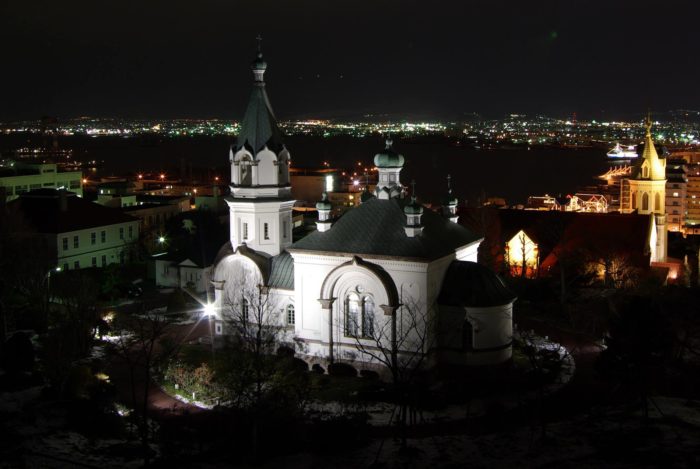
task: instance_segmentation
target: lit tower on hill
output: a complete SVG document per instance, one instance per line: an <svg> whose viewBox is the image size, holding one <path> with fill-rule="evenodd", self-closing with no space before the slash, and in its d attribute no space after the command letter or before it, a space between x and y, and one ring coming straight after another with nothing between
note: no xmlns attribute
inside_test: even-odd
<svg viewBox="0 0 700 469"><path fill-rule="evenodd" d="M291 197L291 188L288 168L290 155L283 142L283 137L271 107L265 88L264 76L267 66L261 51L259 36L257 55L251 66L254 77L253 88L241 126L236 145L231 147L230 153L231 173L231 194L227 201L230 208L230 240L234 249L243 244L257 251L273 256L278 254L292 243L292 209L294 202Z"/></svg>
<svg viewBox="0 0 700 469"><path fill-rule="evenodd" d="M631 213L635 211L640 214L647 214L654 217L656 229L652 235L657 238L650 243L652 247L651 262L665 262L667 255L667 233L665 209L666 159L660 158L656 150L651 134L652 121L649 114L646 121L646 130L644 148L640 164L634 167L629 182L629 200L621 208L622 213Z"/></svg>

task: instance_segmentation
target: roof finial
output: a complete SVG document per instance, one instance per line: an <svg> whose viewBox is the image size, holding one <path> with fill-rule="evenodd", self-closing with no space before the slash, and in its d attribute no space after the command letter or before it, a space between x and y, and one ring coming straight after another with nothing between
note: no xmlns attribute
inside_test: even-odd
<svg viewBox="0 0 700 469"><path fill-rule="evenodd" d="M267 67L267 65L263 58L262 50L261 49L262 37L259 33L256 38L257 42L257 52L256 57L251 64L251 68L253 72L254 76L255 82L262 86L264 73Z"/></svg>
<svg viewBox="0 0 700 469"><path fill-rule="evenodd" d="M415 202L416 198L416 192L415 188L416 184L415 180L413 180L411 181L412 191L412 198Z"/></svg>
<svg viewBox="0 0 700 469"><path fill-rule="evenodd" d="M257 51L258 57L261 57L262 55L262 35L260 34L258 34L256 38L257 44Z"/></svg>
<svg viewBox="0 0 700 469"><path fill-rule="evenodd" d="M386 144L386 149L391 149L393 144L393 139L392 141L391 133L387 133L387 138L385 142Z"/></svg>
<svg viewBox="0 0 700 469"><path fill-rule="evenodd" d="M447 178L448 194L451 194L452 190L451 189L451 175L449 174L448 173Z"/></svg>
<svg viewBox="0 0 700 469"><path fill-rule="evenodd" d="M647 116L645 122L646 133L645 137L649 138L650 136L651 138L651 130L652 122L651 115L651 111L649 108L648 111Z"/></svg>

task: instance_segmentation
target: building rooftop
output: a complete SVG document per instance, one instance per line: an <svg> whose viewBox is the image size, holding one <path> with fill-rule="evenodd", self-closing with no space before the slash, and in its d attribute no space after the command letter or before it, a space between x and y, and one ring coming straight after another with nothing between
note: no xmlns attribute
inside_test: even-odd
<svg viewBox="0 0 700 469"><path fill-rule="evenodd" d="M337 254L351 254L423 259L432 260L454 253L458 249L477 241L481 238L468 229L451 222L431 210L424 210L421 221L424 228L421 236L409 237L405 234L406 218L403 210L405 205L409 203L408 199L397 199L381 200L373 197L359 206L348 211L326 232L313 232L290 247L290 251L313 251Z"/></svg>
<svg viewBox="0 0 700 469"><path fill-rule="evenodd" d="M8 203L8 209L21 212L29 224L40 233L61 233L122 223L138 221L137 219L123 213L118 209L106 207L83 199L70 192L61 191L53 189L39 189L22 194L19 198ZM65 210L61 209L62 197L64 197L65 205Z"/></svg>

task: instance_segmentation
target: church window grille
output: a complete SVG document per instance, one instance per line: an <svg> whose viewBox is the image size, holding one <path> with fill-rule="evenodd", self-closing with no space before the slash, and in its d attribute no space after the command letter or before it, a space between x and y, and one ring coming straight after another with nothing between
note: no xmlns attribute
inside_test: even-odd
<svg viewBox="0 0 700 469"><path fill-rule="evenodd" d="M645 192L642 197L642 210L649 210L649 197L648 193Z"/></svg>
<svg viewBox="0 0 700 469"><path fill-rule="evenodd" d="M286 309L286 313L287 325L291 326L295 325L295 309L294 305L290 304L291 305L288 305Z"/></svg>
<svg viewBox="0 0 700 469"><path fill-rule="evenodd" d="M241 322L246 323L249 321L249 303L247 299L243 298L241 301Z"/></svg>
<svg viewBox="0 0 700 469"><path fill-rule="evenodd" d="M369 296L361 297L357 294L353 292L348 295L346 299L345 310L345 335L348 337L372 337L374 333L374 300Z"/></svg>
<svg viewBox="0 0 700 469"><path fill-rule="evenodd" d="M346 302L345 335L349 337L355 337L358 335L359 329L360 303L359 298L355 293L348 295Z"/></svg>
<svg viewBox="0 0 700 469"><path fill-rule="evenodd" d="M248 223L243 223L243 240L247 240L248 238Z"/></svg>
<svg viewBox="0 0 700 469"><path fill-rule="evenodd" d="M268 223L264 223L264 238L265 240L269 240L270 239L269 234L269 225Z"/></svg>

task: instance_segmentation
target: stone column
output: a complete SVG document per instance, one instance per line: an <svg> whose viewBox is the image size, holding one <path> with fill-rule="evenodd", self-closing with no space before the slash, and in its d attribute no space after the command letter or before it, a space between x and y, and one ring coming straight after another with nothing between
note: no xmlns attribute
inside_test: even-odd
<svg viewBox="0 0 700 469"><path fill-rule="evenodd" d="M325 315L328 319L328 347L329 353L328 355L329 363L334 363L333 336L333 311L332 306L336 298L330 298L328 299L320 299L318 300L320 303Z"/></svg>

